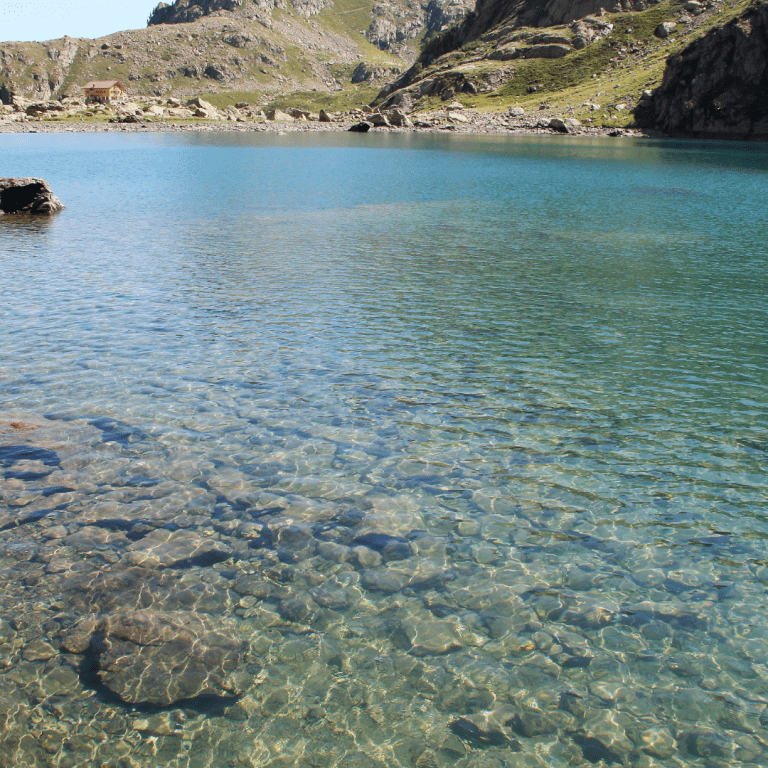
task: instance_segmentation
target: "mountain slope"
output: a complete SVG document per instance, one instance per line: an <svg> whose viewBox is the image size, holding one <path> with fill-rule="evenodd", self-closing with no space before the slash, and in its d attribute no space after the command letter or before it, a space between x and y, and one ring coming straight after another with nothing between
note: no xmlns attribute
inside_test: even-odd
<svg viewBox="0 0 768 768"><path fill-rule="evenodd" d="M96 40L69 38L38 43L0 43L0 96L14 94L32 101L80 95L82 87L89 79L119 79L131 94L184 97L199 94L217 94L219 101L266 100L275 95L296 92L314 93L357 103L370 99L384 80L405 68L416 58L421 37L442 28L464 12L466 0L433 0L423 6L415 0L393 1L386 6L388 15L379 15L373 0L214 0L180 0L172 6L162 4L151 14L149 28L115 33Z"/></svg>
<svg viewBox="0 0 768 768"><path fill-rule="evenodd" d="M555 114L567 115L593 126L625 126L633 124L637 105L649 106L650 92L660 84L668 57L675 54L714 27L728 22L745 8L749 0L582 0L478 0L475 11L459 24L430 40L415 64L404 75L383 89L374 103L416 111L434 108L442 102L453 98L478 109L502 110L512 106L547 116Z"/></svg>

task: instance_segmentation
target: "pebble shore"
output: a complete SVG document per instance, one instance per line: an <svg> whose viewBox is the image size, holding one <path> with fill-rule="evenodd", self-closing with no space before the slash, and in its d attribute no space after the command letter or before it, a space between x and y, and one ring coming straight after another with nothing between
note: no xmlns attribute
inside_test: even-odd
<svg viewBox="0 0 768 768"><path fill-rule="evenodd" d="M78 122L36 121L0 121L0 133L84 133L107 132L130 133L155 132L269 132L278 133L323 131L340 132L347 131L366 116L355 115L332 122L299 121L291 123L267 121L231 122L202 120L198 122L175 122L171 120L148 120L136 123L117 123L86 121ZM372 127L369 132L419 132L436 133L564 135L548 127L549 117L525 116L521 118L511 117L504 113L487 113L464 110L461 114L467 122L461 122L441 112L431 113L420 116L419 124L407 128L393 127ZM643 137L649 135L641 130L602 128L580 126L569 134L600 137L612 135Z"/></svg>

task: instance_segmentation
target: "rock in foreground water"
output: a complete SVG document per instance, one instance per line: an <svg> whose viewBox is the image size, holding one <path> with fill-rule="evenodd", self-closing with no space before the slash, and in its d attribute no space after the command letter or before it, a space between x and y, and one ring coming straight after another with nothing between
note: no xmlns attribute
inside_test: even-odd
<svg viewBox="0 0 768 768"><path fill-rule="evenodd" d="M54 196L48 184L44 179L26 177L24 178L0 178L0 214L28 213L35 214L51 214L61 210L65 207L58 198Z"/></svg>
<svg viewBox="0 0 768 768"><path fill-rule="evenodd" d="M87 618L64 639L63 646L71 652L82 653L90 648L102 683L125 702L147 704L166 705L204 695L227 698L235 697L239 691L236 675L246 647L234 634L231 627L204 616L180 612L171 614L148 611L117 612L99 619Z"/></svg>

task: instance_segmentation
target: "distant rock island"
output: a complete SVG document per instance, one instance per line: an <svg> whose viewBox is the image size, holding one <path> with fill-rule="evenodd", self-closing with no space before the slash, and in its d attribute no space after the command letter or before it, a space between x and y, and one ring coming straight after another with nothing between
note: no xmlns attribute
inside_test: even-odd
<svg viewBox="0 0 768 768"><path fill-rule="evenodd" d="M579 127L622 130L632 126L679 136L768 138L768 4L763 0L411 0L178 0L172 4L160 3L150 15L146 29L119 32L96 40L68 38L36 43L0 43L0 122L25 119L46 121L123 119L133 123L152 109L149 119L208 120L246 120L273 113L294 116L345 113L371 105L385 113L409 116L409 124L419 127L419 116L452 106L469 112L453 114L454 126L467 122L466 115L493 113L524 127L573 132ZM108 110L74 111L88 82L118 81L125 90L127 103L144 103L142 109L119 117ZM205 109L193 104L195 97L210 105Z"/></svg>

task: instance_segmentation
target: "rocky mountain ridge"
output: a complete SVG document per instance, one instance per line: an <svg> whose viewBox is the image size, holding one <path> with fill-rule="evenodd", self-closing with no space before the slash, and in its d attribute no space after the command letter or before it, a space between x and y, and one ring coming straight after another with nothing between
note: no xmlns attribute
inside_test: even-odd
<svg viewBox="0 0 768 768"><path fill-rule="evenodd" d="M382 50L389 50L407 57L414 52L412 41L422 36L428 37L461 20L472 8L472 0L429 0L425 4L418 0L400 0L396 2L385 0L371 5L371 21L364 33L369 42ZM285 9L290 5L306 18L317 15L333 4L333 0L176 0L172 5L161 2L150 15L148 25L187 23L195 21L201 17L237 13L255 16L251 2L260 13L268 13L276 8Z"/></svg>
<svg viewBox="0 0 768 768"><path fill-rule="evenodd" d="M385 109L394 107L416 112L434 107L437 103L458 98L477 109L511 105L530 111L552 111L590 125L625 127L641 122L645 127L684 133L695 130L693 122L676 127L655 108L673 99L665 86L656 101L653 92L660 86L667 62L701 38L709 40L703 68L719 71L717 63L733 34L711 32L729 23L734 31L752 25L752 21L732 22L750 3L723 0L519 0L478 0L475 10L460 23L429 40L414 65L382 90L373 103ZM763 70L751 60L765 61L761 27L753 33L741 36L754 42L733 55L747 64L734 64L731 70L750 70L742 79L758 92ZM666 77L670 94L677 88L674 74ZM761 109L752 98L751 119ZM732 93L728 98L738 103L743 97ZM728 135L748 135L741 128ZM750 20L760 17L754 12L747 12ZM697 75L699 86L706 80Z"/></svg>
<svg viewBox="0 0 768 768"><path fill-rule="evenodd" d="M768 140L768 1L756 3L726 25L714 29L669 60L662 84L658 89L651 105L639 115L640 122L657 127L669 134L718 138L744 138Z"/></svg>
<svg viewBox="0 0 768 768"><path fill-rule="evenodd" d="M367 74L356 81L368 87L406 68L417 57L419 37L438 31L464 13L469 0L388 0L386 7L343 0L180 0L172 5L161 4L153 11L146 29L119 32L96 40L68 37L40 43L0 43L0 99L8 103L12 94L35 101L77 95L89 79L119 79L132 95L187 97L197 94L231 93L230 103L243 98L268 101L273 95L297 92L336 94L352 87L352 73L362 64ZM357 94L352 88L352 96L358 101L368 100L374 93Z"/></svg>

